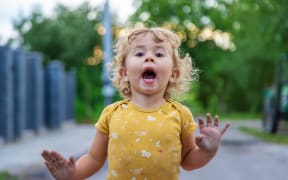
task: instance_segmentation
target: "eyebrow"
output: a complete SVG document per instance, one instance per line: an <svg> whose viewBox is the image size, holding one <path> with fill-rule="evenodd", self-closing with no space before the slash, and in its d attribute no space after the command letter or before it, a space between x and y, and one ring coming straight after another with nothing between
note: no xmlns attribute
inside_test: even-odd
<svg viewBox="0 0 288 180"><path fill-rule="evenodd" d="M133 48L135 49L139 49L137 48L141 49L145 49L145 45L138 45ZM157 45L152 48L159 49L164 49L165 50L164 46L160 45Z"/></svg>

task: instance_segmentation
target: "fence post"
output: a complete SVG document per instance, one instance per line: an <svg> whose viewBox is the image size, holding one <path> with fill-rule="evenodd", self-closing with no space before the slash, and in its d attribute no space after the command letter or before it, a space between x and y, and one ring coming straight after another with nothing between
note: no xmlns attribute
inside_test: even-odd
<svg viewBox="0 0 288 180"><path fill-rule="evenodd" d="M34 53L29 53L26 60L27 60L27 100L26 98L27 105L26 103L27 111L27 121L26 128L32 130L37 133L40 131L44 124L44 75L42 61L42 57L39 53L33 52Z"/></svg>
<svg viewBox="0 0 288 180"><path fill-rule="evenodd" d="M76 70L74 69L72 69L66 73L66 111L65 118L66 120L71 121L75 119L74 114L75 103L76 91Z"/></svg>
<svg viewBox="0 0 288 180"><path fill-rule="evenodd" d="M25 129L26 119L26 107L25 109L26 103L26 70L25 55L21 48L19 48L13 51L13 62L14 70L13 75L14 97L14 113L13 111L14 119L14 132L15 138L21 137L22 136Z"/></svg>
<svg viewBox="0 0 288 180"><path fill-rule="evenodd" d="M46 110L45 113L45 123L48 128L60 128L65 118L65 72L63 63L57 60L54 60L49 63L46 69L45 80L46 85L45 100L46 98L45 105Z"/></svg>
<svg viewBox="0 0 288 180"><path fill-rule="evenodd" d="M4 137L4 141L10 141L12 140L14 135L13 134L13 76L12 72L13 68L12 59L12 52L9 46L7 45L5 46L0 46L0 137Z"/></svg>

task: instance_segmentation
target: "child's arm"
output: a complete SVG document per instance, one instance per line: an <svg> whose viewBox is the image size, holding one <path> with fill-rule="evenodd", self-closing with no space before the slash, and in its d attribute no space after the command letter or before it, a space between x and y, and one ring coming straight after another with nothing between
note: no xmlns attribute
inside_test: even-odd
<svg viewBox="0 0 288 180"><path fill-rule="evenodd" d="M216 115L215 120L213 124L212 123L210 114L206 114L206 124L205 126L204 121L200 117L199 120L200 135L195 138L192 134L187 137L182 138L182 158L181 165L184 169L189 170L191 170L199 168L207 164L215 155L221 142L221 137L229 127L229 124L225 124L224 128L220 130L218 129L219 119Z"/></svg>
<svg viewBox="0 0 288 180"><path fill-rule="evenodd" d="M90 149L88 153L79 158L76 162L73 158L67 160L57 152L53 151L50 152L46 150L43 151L42 155L45 160L45 164L55 179L59 180L84 179L92 175L100 169L103 165L106 159L107 154L108 136L101 132L97 131L93 141Z"/></svg>
<svg viewBox="0 0 288 180"><path fill-rule="evenodd" d="M102 167L105 162L107 155L108 140L108 136L105 134L99 131L97 131L97 132L90 148L90 149L87 154L82 156L76 163L76 171L75 175L76 179L83 179L88 177L92 175L96 172Z"/></svg>

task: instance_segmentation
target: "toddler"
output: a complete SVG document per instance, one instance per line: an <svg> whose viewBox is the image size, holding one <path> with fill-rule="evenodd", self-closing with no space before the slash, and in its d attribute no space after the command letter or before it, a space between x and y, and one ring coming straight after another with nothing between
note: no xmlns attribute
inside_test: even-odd
<svg viewBox="0 0 288 180"><path fill-rule="evenodd" d="M189 109L171 98L188 91L196 73L192 66L191 59L188 55L181 58L179 54L180 40L176 34L169 30L161 28L143 28L135 28L119 39L115 46L116 54L111 66L112 74L112 83L119 91L124 99L107 106L103 111L96 125L97 130L89 152L75 161L73 157L67 159L55 151L44 150L42 155L45 160L45 164L56 180L73 180L84 179L96 173L103 165L107 157L108 163L107 180L177 180L179 175L179 167L188 170L196 169L205 165L214 157L221 142L221 137L230 125L226 123L223 129L218 129L219 119L216 115L213 121L210 114L206 114L206 122L200 117L199 122L200 133L196 138L193 134L197 126Z"/></svg>

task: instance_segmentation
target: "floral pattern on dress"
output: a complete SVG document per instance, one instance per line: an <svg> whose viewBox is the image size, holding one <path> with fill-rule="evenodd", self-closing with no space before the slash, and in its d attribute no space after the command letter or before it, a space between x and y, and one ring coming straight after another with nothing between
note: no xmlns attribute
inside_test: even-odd
<svg viewBox="0 0 288 180"><path fill-rule="evenodd" d="M179 166L181 159L181 135L192 133L196 127L195 123L191 114L184 109L182 106L172 102L168 102L158 109L149 112L136 107L126 100L112 105L107 108L109 112L102 113L106 116L101 116L97 124L96 125L97 129L109 135L108 150L108 173L107 180L129 179L134 180L167 180L165 179L174 180L178 179L179 171Z"/></svg>

